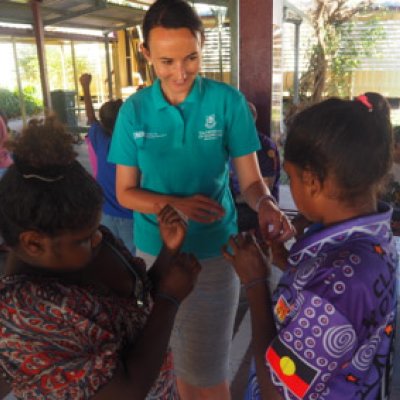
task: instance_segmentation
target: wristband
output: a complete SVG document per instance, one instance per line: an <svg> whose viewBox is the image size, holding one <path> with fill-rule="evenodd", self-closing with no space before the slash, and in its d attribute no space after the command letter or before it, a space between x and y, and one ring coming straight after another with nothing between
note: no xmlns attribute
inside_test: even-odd
<svg viewBox="0 0 400 400"><path fill-rule="evenodd" d="M259 278L257 279L251 280L251 281L243 285L243 286L246 291L257 285L261 283L266 283L268 282L268 278Z"/></svg>
<svg viewBox="0 0 400 400"><path fill-rule="evenodd" d="M155 295L155 297L158 297L167 300L171 303L175 305L177 309L180 305L180 301L179 301L174 297L167 294L161 292L157 292Z"/></svg>
<svg viewBox="0 0 400 400"><path fill-rule="evenodd" d="M277 205L277 202L275 198L270 194L264 194L258 199L255 208L257 213L259 212L259 208L260 208L262 202L267 199L272 202L276 205Z"/></svg>

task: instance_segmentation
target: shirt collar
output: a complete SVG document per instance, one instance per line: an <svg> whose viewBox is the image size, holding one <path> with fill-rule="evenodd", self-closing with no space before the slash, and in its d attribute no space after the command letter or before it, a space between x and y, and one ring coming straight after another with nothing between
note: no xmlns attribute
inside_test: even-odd
<svg viewBox="0 0 400 400"><path fill-rule="evenodd" d="M298 265L300 262L317 254L326 246L341 245L353 239L361 236L373 238L375 241L384 243L389 241L392 236L390 225L390 221L392 212L392 208L387 203L378 202L378 212L373 214L358 217L348 220L339 223L304 235L296 242L292 246L288 260L291 265Z"/></svg>
<svg viewBox="0 0 400 400"><path fill-rule="evenodd" d="M161 87L161 82L158 78L152 85L152 94L155 105L158 110L165 108L172 105L165 99ZM197 76L194 81L193 87L186 98L183 103L193 103L197 102L200 98L202 92L203 84L202 85L203 80L201 76Z"/></svg>

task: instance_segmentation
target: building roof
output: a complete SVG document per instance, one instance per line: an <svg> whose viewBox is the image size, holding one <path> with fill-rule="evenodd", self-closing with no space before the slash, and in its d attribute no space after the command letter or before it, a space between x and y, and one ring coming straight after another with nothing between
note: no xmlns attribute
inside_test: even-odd
<svg viewBox="0 0 400 400"><path fill-rule="evenodd" d="M41 0L40 3L41 14L44 26L56 26L60 27L98 30L104 32L109 32L126 28L127 27L141 24L145 12L148 7L155 0ZM31 7L30 0L1 0L0 7L0 22L18 24L28 24L32 25L34 21ZM195 3L203 3L222 6L227 4L227 0L202 0Z"/></svg>

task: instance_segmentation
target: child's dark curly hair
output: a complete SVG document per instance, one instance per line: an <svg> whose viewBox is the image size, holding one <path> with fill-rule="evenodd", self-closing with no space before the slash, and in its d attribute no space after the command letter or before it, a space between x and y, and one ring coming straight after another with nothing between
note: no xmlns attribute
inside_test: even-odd
<svg viewBox="0 0 400 400"><path fill-rule="evenodd" d="M10 167L0 181L0 231L7 245L11 247L18 245L20 233L29 230L35 230L46 234L55 236L67 231L81 230L94 224L101 210L103 199L101 188L94 179L76 159L76 154L73 147L71 135L65 132L64 127L51 116L44 120L31 120L28 126L23 132L20 137L10 144L10 149L13 153L15 163Z"/></svg>

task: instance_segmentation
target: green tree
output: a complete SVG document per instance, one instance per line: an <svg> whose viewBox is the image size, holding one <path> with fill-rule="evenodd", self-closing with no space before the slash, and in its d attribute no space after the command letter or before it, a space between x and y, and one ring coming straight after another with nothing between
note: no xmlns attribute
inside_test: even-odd
<svg viewBox="0 0 400 400"><path fill-rule="evenodd" d="M312 102L317 102L326 96L335 96L348 97L350 94L352 73L360 64L362 57L371 55L378 40L384 37L384 30L376 24L377 18L372 14L366 15L373 0L360 1L356 6L352 0L314 0L313 6L309 13L316 40L309 52L309 62L308 67L301 77L300 82L300 94L302 98ZM361 31L361 36L354 37L354 29L356 24L363 24L365 28ZM356 17L361 15L366 16L362 22Z"/></svg>

